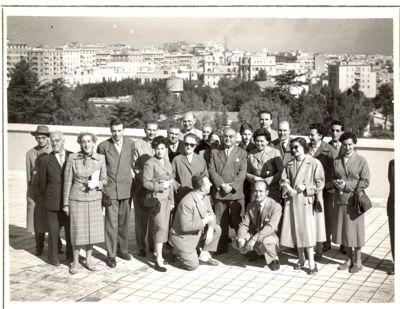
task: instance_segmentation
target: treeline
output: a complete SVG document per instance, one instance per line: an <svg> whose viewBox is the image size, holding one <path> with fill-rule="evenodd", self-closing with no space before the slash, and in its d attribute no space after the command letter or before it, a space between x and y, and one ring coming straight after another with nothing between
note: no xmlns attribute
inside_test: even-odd
<svg viewBox="0 0 400 309"><path fill-rule="evenodd" d="M233 123L237 128L241 122L248 122L258 127L257 112L262 109L272 110L275 125L278 121L285 119L292 123L292 134L305 134L308 130L308 125L313 122L320 122L328 126L333 119L341 119L347 128L361 137L365 127L370 123L370 112L375 108L379 108L387 121L393 121L393 89L391 85L385 84L380 87L378 95L372 100L365 97L356 83L352 89L342 93L334 90L327 86L313 86L308 93L303 92L297 99L287 91L290 86L295 84L295 74L291 71L277 78L279 87L262 91L255 82L236 79L221 79L217 88L203 86L201 82L185 82L183 92L179 98L170 93L166 88L164 80L142 84L135 79L126 79L119 82L106 82L78 86L73 89L67 87L60 79L41 85L27 62L21 61L11 72L11 79L7 90L8 98L8 121L16 123L37 123L65 125L107 126L111 117L122 118L128 127L143 127L145 121L159 119L162 114L167 118L160 122L160 128L166 128L176 115L188 110L201 111L219 111L213 119L216 127L225 126L227 120L226 111L239 112L239 123ZM93 104L87 102L89 97L125 96L132 95L132 101L107 108L95 108ZM380 135L392 138L393 132L377 130ZM199 127L206 119L199 119ZM205 117L209 121L210 117Z"/></svg>

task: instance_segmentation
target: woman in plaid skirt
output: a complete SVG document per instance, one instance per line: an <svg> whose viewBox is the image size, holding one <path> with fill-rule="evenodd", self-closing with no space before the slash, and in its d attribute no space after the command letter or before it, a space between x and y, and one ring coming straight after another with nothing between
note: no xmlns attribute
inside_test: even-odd
<svg viewBox="0 0 400 309"><path fill-rule="evenodd" d="M64 177L64 206L63 210L70 216L71 228L71 241L73 248L73 262L70 269L70 274L75 274L78 272L79 260L79 252L81 248L86 249L86 267L93 272L95 268L92 261L92 249L94 243L99 243L104 241L104 222L101 205L102 195L102 189L106 182L107 176L105 160L104 156L93 151L97 138L93 133L83 132L78 135L78 142L81 147L81 151L70 155L66 165Z"/></svg>

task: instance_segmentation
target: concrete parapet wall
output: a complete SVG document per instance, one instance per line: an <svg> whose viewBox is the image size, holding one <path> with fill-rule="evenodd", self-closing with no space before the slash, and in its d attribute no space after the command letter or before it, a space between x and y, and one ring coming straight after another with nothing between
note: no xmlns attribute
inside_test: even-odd
<svg viewBox="0 0 400 309"><path fill-rule="evenodd" d="M394 140L370 139L359 139L357 146L357 151L366 158L370 168L371 178L371 182L367 192L371 196L375 198L387 198L388 194L388 187L387 172L388 162L394 158ZM28 150L36 145L35 138L29 133L36 130L37 125L27 124L6 124L7 133L5 137L5 146L7 150L4 152L5 158L5 170L25 170L25 155ZM75 152L80 150L76 140L78 133L84 131L95 133L98 137L98 143L110 137L110 132L109 128L103 127L65 126L48 125L51 132L56 130L64 132L66 142L65 143L66 149ZM145 136L143 129L133 129L125 128L125 135L135 140ZM160 135L166 136L166 130L159 130Z"/></svg>

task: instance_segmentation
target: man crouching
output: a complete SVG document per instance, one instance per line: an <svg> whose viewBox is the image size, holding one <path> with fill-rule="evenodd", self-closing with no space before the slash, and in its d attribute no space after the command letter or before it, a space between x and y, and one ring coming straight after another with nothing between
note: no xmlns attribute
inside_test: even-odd
<svg viewBox="0 0 400 309"><path fill-rule="evenodd" d="M278 225L282 212L281 206L275 201L267 196L268 192L267 185L264 181L258 181L255 183L254 190L255 200L249 203L244 218L239 226L237 237L233 243L234 249L239 250L240 253L245 254L253 251L257 254L264 255L268 267L273 271L279 270L280 266L277 251L279 240L276 234Z"/></svg>
<svg viewBox="0 0 400 309"><path fill-rule="evenodd" d="M184 269L189 270L195 270L198 266L199 262L213 266L219 265L219 262L211 258L210 252L216 251L221 232L220 226L216 224L216 218L210 204L210 200L208 194L210 192L211 182L205 175L192 176L192 183L193 191L189 192L178 204L169 237L169 242L173 248L173 252L177 255ZM201 254L198 257L196 249L200 243Z"/></svg>

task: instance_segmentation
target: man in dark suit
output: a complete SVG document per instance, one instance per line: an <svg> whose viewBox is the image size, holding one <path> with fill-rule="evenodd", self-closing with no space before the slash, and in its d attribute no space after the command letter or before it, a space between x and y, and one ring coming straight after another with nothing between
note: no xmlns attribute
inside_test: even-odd
<svg viewBox="0 0 400 309"><path fill-rule="evenodd" d="M284 167L290 161L294 158L291 153L290 148L290 143L291 139L290 134L291 133L290 126L289 122L284 120L285 121L280 121L278 127L278 138L274 140L272 140L272 146L280 151L281 156L283 163Z"/></svg>
<svg viewBox="0 0 400 309"><path fill-rule="evenodd" d="M133 174L132 168L134 163L133 155L134 149L134 142L128 138L123 137L124 125L120 120L114 119L110 123L110 129L112 137L98 145L97 152L105 156L108 177L106 186L104 188L111 200L111 206L106 208L105 221L105 240L107 252L107 257L106 264L112 268L116 267L116 256L128 261L132 259L128 252L128 226L130 213L132 192Z"/></svg>
<svg viewBox="0 0 400 309"><path fill-rule="evenodd" d="M215 209L217 222L221 227L221 238L218 247L217 254L222 254L228 252L229 234L229 226L231 226L236 232L241 220L241 214L244 214L244 201L243 184L246 176L247 168L247 152L235 145L237 137L237 133L235 129L231 128L225 128L223 136L223 144L221 148L212 150L209 166L209 173L211 181L213 185L212 189L212 193L215 203Z"/></svg>
<svg viewBox="0 0 400 309"><path fill-rule="evenodd" d="M277 229L282 213L281 206L275 201L267 196L268 194L267 184L263 181L257 181L254 185L254 192L255 200L250 203L247 208L246 213L239 227L237 237L233 244L234 248L238 250L243 254L250 252L255 252L258 254L263 254L269 268L273 271L279 270L280 266L279 259L277 253L277 249L279 246L279 240L276 234Z"/></svg>
<svg viewBox="0 0 400 309"><path fill-rule="evenodd" d="M184 145L185 149L184 154L175 157L172 163L172 169L173 177L176 182L176 192L175 203L178 204L183 197L192 190L192 177L196 175L202 175L208 177L208 173L207 166L206 162L202 156L193 152L195 148L198 143L198 137L192 133L187 133L184 138Z"/></svg>
<svg viewBox="0 0 400 309"><path fill-rule="evenodd" d="M315 259L317 261L322 259L322 252L331 249L331 239L333 228L333 224L334 212L333 208L334 204L334 194L335 192L333 184L334 174L334 150L329 144L323 141L325 131L320 123L314 123L309 126L310 149L309 154L320 161L324 169L325 179L325 185L323 191L324 213L325 219L326 241L322 247L322 243L317 244Z"/></svg>
<svg viewBox="0 0 400 309"><path fill-rule="evenodd" d="M184 144L182 140L180 140L180 134L181 136L180 128L179 124L175 123L170 125L167 131L167 144L169 161L172 162L173 158L176 156L185 152Z"/></svg>
<svg viewBox="0 0 400 309"><path fill-rule="evenodd" d="M344 133L344 127L343 123L339 120L334 120L331 125L331 129L332 137L331 142L330 140L328 144L332 146L334 153L334 159L338 157L340 155L344 155L345 150L340 146L342 146L340 140L341 135Z"/></svg>
<svg viewBox="0 0 400 309"><path fill-rule="evenodd" d="M197 175L192 178L192 186L194 190L185 196L177 206L176 214L170 231L169 242L173 248L173 252L176 254L184 269L189 270L195 270L198 266L199 262L212 266L216 266L220 263L211 257L210 252L216 251L221 232L221 228L217 223L210 202L207 196L210 190L211 183L207 177L203 175ZM201 247L200 256L198 256L196 248ZM204 243L200 242L204 239Z"/></svg>
<svg viewBox="0 0 400 309"><path fill-rule="evenodd" d="M59 235L60 227L64 226L65 237L66 241L66 254L67 260L72 260L72 249L70 233L70 220L63 210L63 187L65 163L67 160L70 152L64 149L64 137L62 132L56 131L50 134L50 142L53 150L50 154L41 156L38 161L39 179L39 189L45 207L47 211L48 225L49 229L48 242L48 262L56 267L60 265L58 254L59 250Z"/></svg>

